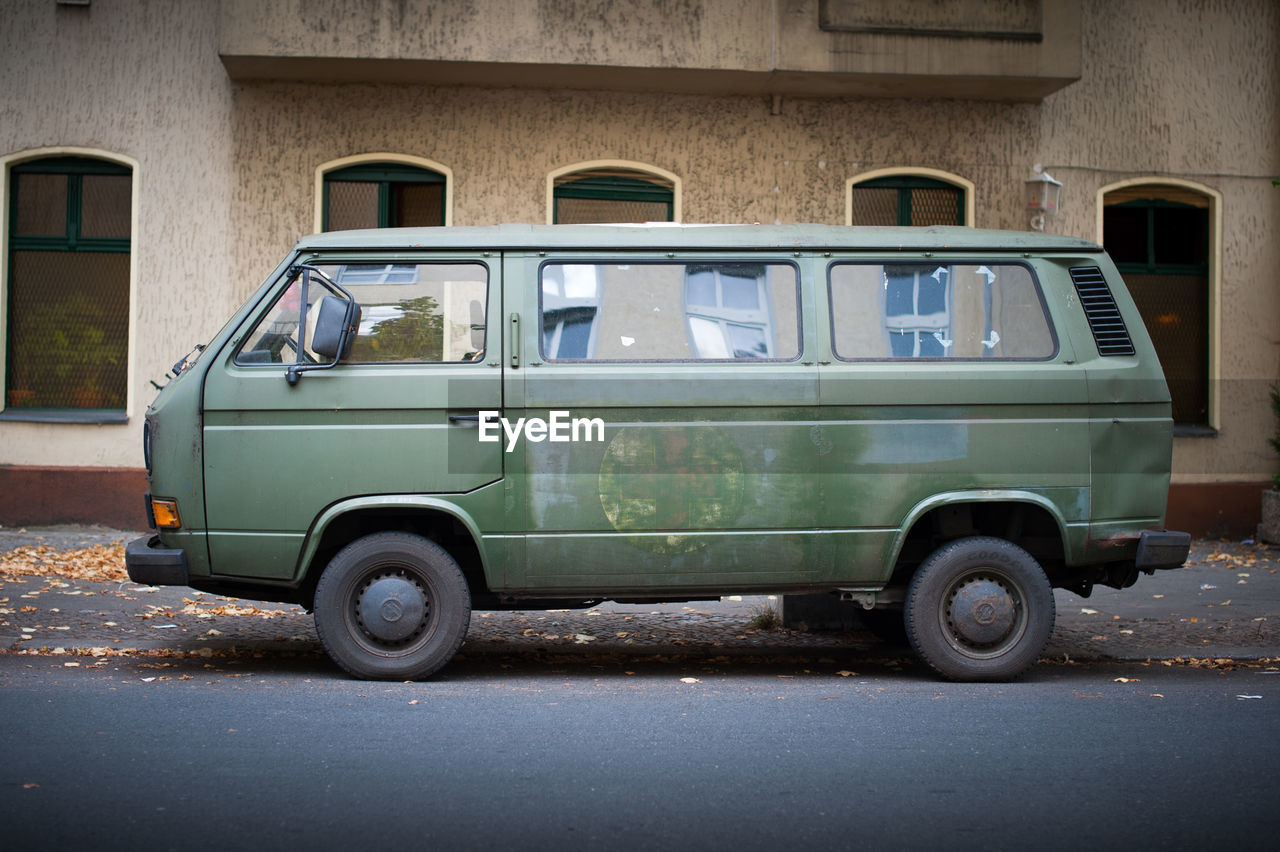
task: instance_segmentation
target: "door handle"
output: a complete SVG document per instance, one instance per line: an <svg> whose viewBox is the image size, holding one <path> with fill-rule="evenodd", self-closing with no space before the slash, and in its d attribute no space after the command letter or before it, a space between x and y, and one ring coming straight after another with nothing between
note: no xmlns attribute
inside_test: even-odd
<svg viewBox="0 0 1280 852"><path fill-rule="evenodd" d="M450 423L461 423L478 425L479 421L479 415L449 415L448 419Z"/></svg>
<svg viewBox="0 0 1280 852"><path fill-rule="evenodd" d="M520 364L519 313L511 313L509 320L509 332L510 364L512 368L518 368Z"/></svg>

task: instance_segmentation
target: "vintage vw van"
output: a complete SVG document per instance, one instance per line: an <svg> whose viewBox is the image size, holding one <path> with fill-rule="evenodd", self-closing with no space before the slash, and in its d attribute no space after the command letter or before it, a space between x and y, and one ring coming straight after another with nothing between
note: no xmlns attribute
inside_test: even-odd
<svg viewBox="0 0 1280 852"><path fill-rule="evenodd" d="M127 546L128 573L136 582L183 585L247 598L296 602L312 609L323 645L338 664L357 677L407 679L429 676L447 662L464 639L472 609L562 608L596 603L687 600L754 592L829 594L878 614L897 613L919 658L948 679L1011 679L1036 661L1053 630L1055 586L1087 595L1095 583L1126 588L1142 573L1183 564L1190 536L1163 530L1171 451L1170 397L1145 328L1110 258L1096 245L1079 239L963 228L885 229L818 226L506 226L327 233L305 238L198 355L185 361L145 415L144 451L156 532Z"/></svg>

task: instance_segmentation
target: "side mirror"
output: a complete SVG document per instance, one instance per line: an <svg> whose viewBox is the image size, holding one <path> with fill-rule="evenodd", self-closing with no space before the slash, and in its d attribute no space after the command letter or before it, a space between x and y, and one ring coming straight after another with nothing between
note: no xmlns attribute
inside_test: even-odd
<svg viewBox="0 0 1280 852"><path fill-rule="evenodd" d="M287 368L285 376L290 386L296 385L303 372L333 368L348 355L360 325L361 307L350 293L319 270L307 264L299 264L291 269L291 274L301 276L301 305L309 304L307 293L313 275L318 278L322 285L343 295L325 294L300 319L298 330L297 360ZM329 359L323 363L307 363L304 359L308 356L316 360Z"/></svg>
<svg viewBox="0 0 1280 852"><path fill-rule="evenodd" d="M333 295L326 295L321 299L312 339L311 348L317 355L338 361L348 356L359 326L361 311L359 304L345 300Z"/></svg>

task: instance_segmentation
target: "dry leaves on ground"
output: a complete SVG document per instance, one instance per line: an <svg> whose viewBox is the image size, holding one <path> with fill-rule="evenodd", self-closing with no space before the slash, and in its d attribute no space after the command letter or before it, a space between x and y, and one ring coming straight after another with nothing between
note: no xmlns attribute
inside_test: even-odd
<svg viewBox="0 0 1280 852"><path fill-rule="evenodd" d="M124 545L118 542L110 545L96 545L85 548L62 550L45 545L23 546L0 554L0 578L10 578L22 576L54 576L92 582L128 581L124 563Z"/></svg>

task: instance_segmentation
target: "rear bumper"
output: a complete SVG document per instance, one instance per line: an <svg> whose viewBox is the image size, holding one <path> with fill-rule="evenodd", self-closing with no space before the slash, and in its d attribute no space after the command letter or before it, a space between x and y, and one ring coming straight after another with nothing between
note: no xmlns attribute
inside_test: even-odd
<svg viewBox="0 0 1280 852"><path fill-rule="evenodd" d="M1161 530L1148 530L1141 533L1135 561L1137 568L1149 572L1154 570L1179 568L1185 563L1190 551L1191 538L1190 533Z"/></svg>
<svg viewBox="0 0 1280 852"><path fill-rule="evenodd" d="M184 550L177 548L165 548L157 535L139 537L131 541L126 546L125 559L128 576L133 582L148 585L171 585L184 586L189 585L187 560Z"/></svg>

